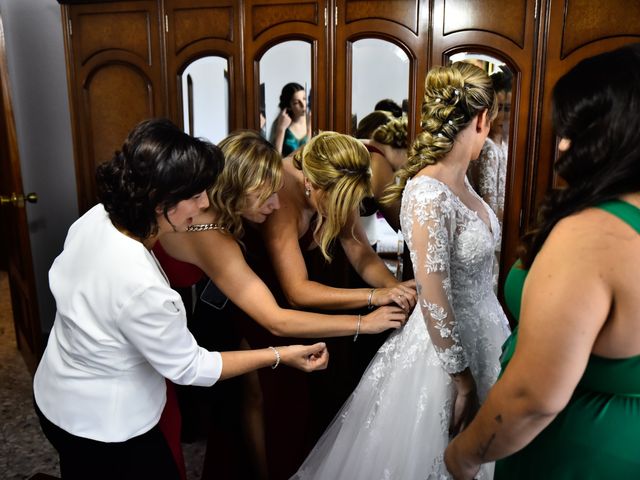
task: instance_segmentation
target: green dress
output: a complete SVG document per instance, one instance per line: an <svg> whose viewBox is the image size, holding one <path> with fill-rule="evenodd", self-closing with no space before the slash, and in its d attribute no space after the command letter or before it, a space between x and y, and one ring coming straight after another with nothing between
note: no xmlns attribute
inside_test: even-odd
<svg viewBox="0 0 640 480"><path fill-rule="evenodd" d="M291 130L288 127L285 131L282 150L282 156L285 157L299 148L300 146L305 145L308 141L308 136L306 135L301 138L297 138Z"/></svg>
<svg viewBox="0 0 640 480"><path fill-rule="evenodd" d="M640 355L624 359L611 359L591 354L586 369L569 403L557 417L525 448L496 463L495 479L575 480L596 479L640 479ZM505 284L505 298L507 306L515 318L519 318L522 289L527 273L516 264L510 271ZM640 233L640 209L621 201L604 202L599 207L619 217ZM513 355L517 339L517 327L503 345L502 368L503 372Z"/></svg>

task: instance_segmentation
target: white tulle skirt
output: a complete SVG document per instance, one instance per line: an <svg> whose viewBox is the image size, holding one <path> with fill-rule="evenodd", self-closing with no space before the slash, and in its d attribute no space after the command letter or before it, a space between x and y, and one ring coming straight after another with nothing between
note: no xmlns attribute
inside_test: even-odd
<svg viewBox="0 0 640 480"><path fill-rule="evenodd" d="M374 357L357 387L292 479L353 480L401 480L450 479L443 462L443 453L449 441L448 430L454 392L453 384L449 376L441 367L423 321L420 309L416 308L405 327L393 333ZM482 400L498 375L500 347L506 336L504 325L488 325L488 330L473 338L471 367ZM493 478L493 464L486 464L476 478L484 480Z"/></svg>

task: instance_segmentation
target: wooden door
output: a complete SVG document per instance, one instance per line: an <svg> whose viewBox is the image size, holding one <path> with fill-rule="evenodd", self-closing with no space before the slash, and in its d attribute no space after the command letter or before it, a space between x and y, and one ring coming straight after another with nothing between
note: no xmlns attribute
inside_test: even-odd
<svg viewBox="0 0 640 480"><path fill-rule="evenodd" d="M162 60L160 29L164 27L157 0L141 0L107 3L66 5L62 7L67 59L78 192L78 202L80 214L89 209L96 201L94 173L97 165L108 160L121 145L130 129L145 118L166 116L167 112L164 71Z"/></svg>
<svg viewBox="0 0 640 480"><path fill-rule="evenodd" d="M244 67L242 59L242 45L243 35L240 24L242 11L239 0L164 0L166 58L168 77L168 96L170 117L179 125L183 124L182 106L188 99L183 97L181 85L183 72L192 62L210 56L221 57L227 60L229 93L229 131L245 128ZM211 108L226 108L222 105L212 105Z"/></svg>
<svg viewBox="0 0 640 480"><path fill-rule="evenodd" d="M22 354L29 369L33 374L43 350L42 345L42 335L38 309L32 258L22 182L20 164L7 67L2 21L0 17L0 80L1 86L0 109L0 184L1 205L0 226L7 250L8 272L17 345Z"/></svg>
<svg viewBox="0 0 640 480"><path fill-rule="evenodd" d="M432 64L445 65L453 54L464 52L478 53L501 60L514 73L511 106L506 183L502 231L503 237L500 258L500 278L498 285L503 286L505 276L516 257L520 237L523 232L527 209L525 186L535 171L535 158L531 153L532 138L529 133L535 126L538 120L533 104L534 100L534 80L539 72L536 55L536 40L541 25L539 7L536 3L524 0L515 0L507 2L500 0L484 0L473 2L462 0L434 0L432 35Z"/></svg>
<svg viewBox="0 0 640 480"><path fill-rule="evenodd" d="M392 2L384 0L367 1L363 0L337 0L335 11L335 62L336 66L335 77L335 128L341 132L352 133L352 98L355 93L352 86L353 70L352 46L355 41L366 39L380 39L396 45L406 54L409 61L409 78L408 91L409 117L418 120L409 122L409 138L413 138L419 121L419 113L421 100L418 96L427 71L429 47L429 2L425 0L400 0ZM375 83L376 79L371 77L370 82Z"/></svg>
<svg viewBox="0 0 640 480"><path fill-rule="evenodd" d="M283 0L276 3L268 0L245 0L244 5L244 40L244 60L246 84L245 95L247 109L246 116L246 124L248 128L259 129L260 83L260 60L270 48L286 41L297 40L308 43L311 47L311 86L312 98L310 105L313 118L313 131L333 129L332 121L333 91L333 67L329 59L332 30L328 26L335 20L328 0Z"/></svg>
<svg viewBox="0 0 640 480"><path fill-rule="evenodd" d="M535 206L539 204L549 187L557 184L558 180L553 173L553 164L557 156L556 139L552 125L551 97L553 88L558 79L583 59L632 43L640 42L640 2L633 0L610 0L606 2L595 2L588 0L549 0L545 5L549 19L545 37L541 37L541 61L543 65L539 103L533 108L540 112L540 123L536 141L532 146L537 146L537 151L532 152L540 159L533 173L528 202L532 207L529 212L529 223L535 221Z"/></svg>

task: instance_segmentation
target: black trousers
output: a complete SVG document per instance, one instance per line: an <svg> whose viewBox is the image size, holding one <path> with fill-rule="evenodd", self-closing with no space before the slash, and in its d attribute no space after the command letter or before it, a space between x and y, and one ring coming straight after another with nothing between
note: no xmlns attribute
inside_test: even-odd
<svg viewBox="0 0 640 480"><path fill-rule="evenodd" d="M166 440L157 425L147 432L123 442L102 442L73 435L53 424L44 416L34 401L34 405L44 434L58 452L60 459L60 469L62 480L132 480L136 479L179 480L179 473Z"/></svg>

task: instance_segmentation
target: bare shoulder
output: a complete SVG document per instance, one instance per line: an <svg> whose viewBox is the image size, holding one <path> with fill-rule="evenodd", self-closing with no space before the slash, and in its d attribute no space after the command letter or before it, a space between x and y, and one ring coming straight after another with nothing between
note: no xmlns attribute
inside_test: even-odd
<svg viewBox="0 0 640 480"><path fill-rule="evenodd" d="M600 208L589 208L567 217L558 222L551 232L548 241L554 243L571 241L572 245L579 245L599 247L637 240L637 232L625 222L616 216Z"/></svg>
<svg viewBox="0 0 640 480"><path fill-rule="evenodd" d="M638 248L639 236L631 227L617 217L599 208L589 208L562 219L556 224L547 238L534 263L555 264L571 264L575 274L588 273L584 270L597 270L601 272L621 259L626 259L630 255L639 259Z"/></svg>

